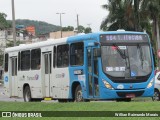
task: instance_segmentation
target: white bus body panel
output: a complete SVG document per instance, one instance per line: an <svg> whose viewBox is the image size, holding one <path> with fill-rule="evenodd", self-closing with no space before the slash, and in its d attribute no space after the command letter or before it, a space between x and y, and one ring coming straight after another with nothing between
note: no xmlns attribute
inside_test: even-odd
<svg viewBox="0 0 160 120"><path fill-rule="evenodd" d="M17 69L17 79L16 77L17 82L16 87L14 90L16 94L16 96L21 97L23 97L23 92L24 88L23 88L25 84L28 84L30 88L32 98L37 98L52 97L56 99L57 98L68 98L69 96L69 69L68 67L64 68L53 68L53 48L54 46L66 44L67 38L61 38L63 39L52 40L36 43L26 45L22 45L15 47L10 48L6 48L5 53L8 53L9 55L9 65L8 72L5 73L4 78L4 82L5 92L8 96L12 96L12 87L10 86L14 86L11 82L12 79L11 74L11 62L10 58L16 56L17 58L17 66L18 64L18 52L21 51L30 50L40 48L41 50L41 66L40 70L36 70L18 71ZM44 54L50 52L51 54L51 71L52 71L49 77L51 79L47 80L47 76L45 75L44 62ZM48 91L48 92L45 91L49 90ZM18 70L18 65L17 68ZM48 85L47 87L45 86ZM49 92L50 94L47 93Z"/></svg>
<svg viewBox="0 0 160 120"><path fill-rule="evenodd" d="M53 98L68 98L69 94L69 79L70 81L69 76L69 71L68 67L64 68L57 68L53 69L53 73L52 71L53 77L52 81L51 85L52 83L52 88Z"/></svg>
<svg viewBox="0 0 160 120"><path fill-rule="evenodd" d="M23 97L23 88L24 84L29 84L31 92L32 99L33 98L42 98L42 93L41 78L41 70L32 70L27 71L19 71L18 74L18 95L19 97Z"/></svg>
<svg viewBox="0 0 160 120"><path fill-rule="evenodd" d="M4 87L5 95L9 96L10 97L11 96L10 91L10 85L9 76L9 72L6 72L4 78Z"/></svg>

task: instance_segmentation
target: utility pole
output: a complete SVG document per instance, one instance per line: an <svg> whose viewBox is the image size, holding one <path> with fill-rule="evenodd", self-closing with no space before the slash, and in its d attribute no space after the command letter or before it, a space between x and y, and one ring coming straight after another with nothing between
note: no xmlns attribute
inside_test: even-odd
<svg viewBox="0 0 160 120"><path fill-rule="evenodd" d="M77 33L79 33L79 15L77 13Z"/></svg>
<svg viewBox="0 0 160 120"><path fill-rule="evenodd" d="M66 13L55 13L60 15L60 21L61 33L61 39L62 37L62 24L61 15Z"/></svg>
<svg viewBox="0 0 160 120"><path fill-rule="evenodd" d="M87 24L90 29L91 24L90 22L89 24Z"/></svg>
<svg viewBox="0 0 160 120"><path fill-rule="evenodd" d="M15 22L15 13L14 4L14 0L12 0L12 25L13 29L12 27L13 31L13 36L14 46L16 46L16 35Z"/></svg>

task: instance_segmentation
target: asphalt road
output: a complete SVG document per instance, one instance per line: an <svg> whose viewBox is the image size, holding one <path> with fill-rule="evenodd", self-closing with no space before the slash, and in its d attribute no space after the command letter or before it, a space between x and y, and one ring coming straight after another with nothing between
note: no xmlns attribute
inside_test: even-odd
<svg viewBox="0 0 160 120"><path fill-rule="evenodd" d="M4 101L13 102L24 102L23 98L10 98L7 96L5 94L3 85L0 84L0 101ZM47 101L43 100L40 102L52 102L57 103L58 101L59 100L55 100ZM93 102L108 102L106 101L90 101ZM112 101L107 101L110 102L114 102Z"/></svg>
<svg viewBox="0 0 160 120"><path fill-rule="evenodd" d="M0 101L4 101L13 102L24 102L23 98L10 98L7 96L5 94L3 85L0 84ZM41 102L53 102L57 103L58 101L57 100L53 100L49 101L42 100Z"/></svg>
<svg viewBox="0 0 160 120"><path fill-rule="evenodd" d="M0 85L0 101L10 101L14 102L18 101L19 102L23 102L23 98L9 98L9 97L5 95L3 85Z"/></svg>

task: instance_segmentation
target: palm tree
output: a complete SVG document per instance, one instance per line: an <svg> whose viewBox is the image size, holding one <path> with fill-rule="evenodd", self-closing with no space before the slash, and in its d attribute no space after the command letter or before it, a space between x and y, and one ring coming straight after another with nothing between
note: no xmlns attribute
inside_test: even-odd
<svg viewBox="0 0 160 120"><path fill-rule="evenodd" d="M141 10L145 12L146 13L148 14L146 14L150 19L151 21L152 19L152 26L153 26L152 30L153 32L152 31L153 38L151 39L155 40L156 38L157 42L157 49L160 49L160 43L159 39L160 39L159 35L160 37L159 32L160 16L160 1L158 0L142 0ZM160 66L160 61L157 63L159 63L158 66Z"/></svg>
<svg viewBox="0 0 160 120"><path fill-rule="evenodd" d="M121 29L130 30L134 30L134 12L132 6L132 0L110 0L107 2L109 3L104 5L101 7L105 9L110 12L109 13L107 17L102 21L100 28L103 30L114 30Z"/></svg>
<svg viewBox="0 0 160 120"><path fill-rule="evenodd" d="M134 23L135 27L135 31L140 31L140 21L139 10L140 4L140 0L134 0L134 15L135 25Z"/></svg>
<svg viewBox="0 0 160 120"><path fill-rule="evenodd" d="M149 18L144 11L141 10L141 7L144 0L109 0L108 4L102 6L102 8L103 8L110 12L109 13L107 17L102 21L100 28L103 30L114 30L121 29L137 31L143 31L145 29L148 33L150 30L150 20Z"/></svg>

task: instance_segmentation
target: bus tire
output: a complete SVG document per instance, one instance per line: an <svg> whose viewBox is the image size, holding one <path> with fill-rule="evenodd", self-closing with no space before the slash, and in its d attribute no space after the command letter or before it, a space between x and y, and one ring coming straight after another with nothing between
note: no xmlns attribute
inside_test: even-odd
<svg viewBox="0 0 160 120"><path fill-rule="evenodd" d="M83 102L84 100L83 101L82 89L80 85L79 84L76 88L75 93L75 102Z"/></svg>
<svg viewBox="0 0 160 120"><path fill-rule="evenodd" d="M24 88L23 97L25 102L31 102L32 101L30 88L31 87L27 86Z"/></svg>
<svg viewBox="0 0 160 120"><path fill-rule="evenodd" d="M159 101L160 99L160 94L158 90L156 88L154 91L154 94L152 98L153 101Z"/></svg>

